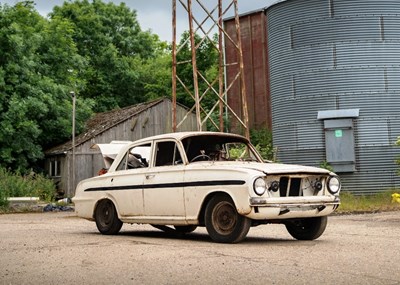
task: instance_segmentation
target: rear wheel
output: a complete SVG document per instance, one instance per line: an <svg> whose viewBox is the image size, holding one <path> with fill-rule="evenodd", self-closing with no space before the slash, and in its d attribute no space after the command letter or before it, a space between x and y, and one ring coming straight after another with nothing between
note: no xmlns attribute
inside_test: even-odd
<svg viewBox="0 0 400 285"><path fill-rule="evenodd" d="M209 202L206 207L205 214L205 226L210 236L215 242L228 243L234 243L242 241L246 237L251 225L251 220L241 215L239 215L231 198L225 195L215 195Z"/></svg>
<svg viewBox="0 0 400 285"><path fill-rule="evenodd" d="M325 216L323 217L319 217L299 219L292 220L285 223L285 225L290 235L296 239L301 240L312 240L316 239L322 235L326 228L327 224L327 217Z"/></svg>
<svg viewBox="0 0 400 285"><path fill-rule="evenodd" d="M121 228L123 223L119 220L117 212L115 206L111 200L106 199L99 202L96 208L95 213L95 217L96 225L100 233L107 235L113 235L119 232Z"/></svg>

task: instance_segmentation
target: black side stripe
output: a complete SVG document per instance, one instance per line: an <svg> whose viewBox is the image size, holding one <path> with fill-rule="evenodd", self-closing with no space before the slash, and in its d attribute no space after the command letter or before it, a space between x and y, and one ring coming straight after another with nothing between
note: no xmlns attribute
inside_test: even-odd
<svg viewBox="0 0 400 285"><path fill-rule="evenodd" d="M217 180L215 181L196 181L192 182L170 183L154 184L150 184L142 185L144 184L136 185L113 186L107 187L101 187L89 188L84 190L85 192L102 191L110 191L125 190L148 189L171 188L191 187L208 186L217 186L238 185L242 185L246 182L242 180Z"/></svg>

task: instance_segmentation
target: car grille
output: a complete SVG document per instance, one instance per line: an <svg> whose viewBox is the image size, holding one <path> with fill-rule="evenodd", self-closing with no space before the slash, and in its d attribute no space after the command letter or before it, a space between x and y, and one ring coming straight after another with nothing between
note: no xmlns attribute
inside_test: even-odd
<svg viewBox="0 0 400 285"><path fill-rule="evenodd" d="M292 197L299 196L303 196L303 194L301 190L301 178L296 178L282 177L281 176L279 185L280 187L280 197L287 197L291 196Z"/></svg>

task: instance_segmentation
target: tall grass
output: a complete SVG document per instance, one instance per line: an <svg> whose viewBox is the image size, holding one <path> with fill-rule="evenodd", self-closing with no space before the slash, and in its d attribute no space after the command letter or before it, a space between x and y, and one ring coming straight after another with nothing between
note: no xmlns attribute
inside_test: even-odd
<svg viewBox="0 0 400 285"><path fill-rule="evenodd" d="M56 188L52 180L46 178L40 174L32 173L28 175L22 175L19 173L14 173L3 168L0 168L0 207L8 206L8 197L39 197L40 200L49 202L53 200Z"/></svg>
<svg viewBox="0 0 400 285"><path fill-rule="evenodd" d="M392 198L392 194L396 192L395 190L391 190L384 192L373 195L357 196L352 194L348 192L341 192L340 194L341 204L337 211L339 213L355 213L374 212L391 211L395 211L400 210L400 203L394 202Z"/></svg>

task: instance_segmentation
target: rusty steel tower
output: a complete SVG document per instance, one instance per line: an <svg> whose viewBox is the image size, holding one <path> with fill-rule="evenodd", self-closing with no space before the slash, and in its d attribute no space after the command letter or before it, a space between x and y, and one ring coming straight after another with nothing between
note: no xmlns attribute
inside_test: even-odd
<svg viewBox="0 0 400 285"><path fill-rule="evenodd" d="M242 50L237 0L172 0L172 28L173 32L172 49L172 78L173 130L175 132L192 111L196 114L197 131L205 130L205 124L207 123L217 130L223 132L225 128L224 123L224 117L227 120L237 120L245 136L249 139L248 116ZM214 78L209 78L198 68L197 61L197 52L204 40L209 42L218 54L218 71ZM237 73L234 77L234 80L226 86L224 72L226 68L224 61L224 55L223 46L227 40L236 50L237 62L231 64L237 65ZM176 114L177 98L177 87L185 91L185 95L190 97L194 103L184 118L178 122ZM187 28L189 35L184 43L178 46L176 30L177 24L177 10L187 14L188 24ZM242 103L242 116L237 115L228 103L227 96L228 92L234 84L239 84L240 94L234 94L230 96L239 96ZM234 15L236 30L236 39L232 38L224 29L222 19L233 14ZM177 67L181 65L191 65L193 77L190 83L184 83ZM212 95L214 104L211 108L206 109L203 102L206 95L208 99ZM190 55L185 58L179 57L183 48L188 46L190 47ZM211 38L217 33L218 38L217 42ZM199 88L200 82L203 89Z"/></svg>

